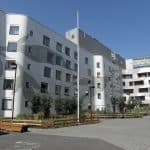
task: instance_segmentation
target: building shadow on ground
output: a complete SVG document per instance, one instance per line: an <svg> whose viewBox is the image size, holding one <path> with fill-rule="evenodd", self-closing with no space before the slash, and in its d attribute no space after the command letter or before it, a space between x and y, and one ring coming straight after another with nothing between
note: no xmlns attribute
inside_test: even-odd
<svg viewBox="0 0 150 150"><path fill-rule="evenodd" d="M10 134L8 132L0 131L0 136L3 135Z"/></svg>

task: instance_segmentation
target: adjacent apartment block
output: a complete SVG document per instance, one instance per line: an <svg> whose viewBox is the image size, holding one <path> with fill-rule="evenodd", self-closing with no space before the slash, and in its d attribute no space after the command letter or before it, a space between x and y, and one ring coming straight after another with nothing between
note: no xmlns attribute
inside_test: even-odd
<svg viewBox="0 0 150 150"><path fill-rule="evenodd" d="M139 100L143 103L141 104L146 104L146 105L150 104L150 57L138 57L140 58L127 59L126 62L126 68L123 72L122 79L123 77L123 84L124 94L123 94L127 102L130 99L128 98Z"/></svg>
<svg viewBox="0 0 150 150"><path fill-rule="evenodd" d="M76 28L66 32L66 38L70 40L74 43L77 44L78 39L77 34L79 32L80 55L80 79L81 89L83 88L82 84L88 85L88 83L85 84L86 79L87 79L91 78L91 82L89 86L89 88L93 88L90 90L91 89L88 90L93 92L91 93L90 91L90 97L92 93L92 109L95 110L99 109L100 110L112 111L112 105L111 100L112 96L118 96L116 97L122 96L123 92L122 85L122 78L121 73L122 75L122 69L125 69L125 60L119 55L115 53L94 38L89 35L81 30L77 31L79 30Z"/></svg>

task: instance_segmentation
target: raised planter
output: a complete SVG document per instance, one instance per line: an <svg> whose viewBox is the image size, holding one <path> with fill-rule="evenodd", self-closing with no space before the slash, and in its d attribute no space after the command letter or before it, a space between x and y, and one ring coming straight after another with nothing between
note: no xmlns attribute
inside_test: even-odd
<svg viewBox="0 0 150 150"><path fill-rule="evenodd" d="M28 126L26 125L18 124L10 122L0 122L0 130L2 131L15 132L26 132L28 128Z"/></svg>

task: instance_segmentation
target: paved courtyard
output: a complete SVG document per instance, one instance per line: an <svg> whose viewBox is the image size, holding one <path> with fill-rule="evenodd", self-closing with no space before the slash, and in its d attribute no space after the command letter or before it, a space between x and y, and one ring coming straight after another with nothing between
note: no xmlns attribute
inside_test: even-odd
<svg viewBox="0 0 150 150"><path fill-rule="evenodd" d="M150 150L150 117L144 117L146 118L132 119L126 119L104 120L98 124L69 127L54 129L28 129L31 131L26 133L20 134L15 134L13 133L4 135L0 133L0 150L56 150L60 150L58 149L65 150Z"/></svg>
<svg viewBox="0 0 150 150"><path fill-rule="evenodd" d="M107 142L120 147L126 150L150 150L150 117L143 117L145 118L133 119L121 119L109 120L105 120L98 124L88 125L78 126L66 128L50 129L47 130L35 129L30 130L35 133L38 133L46 135L56 135L60 136L79 137L84 137L86 138L103 140Z"/></svg>

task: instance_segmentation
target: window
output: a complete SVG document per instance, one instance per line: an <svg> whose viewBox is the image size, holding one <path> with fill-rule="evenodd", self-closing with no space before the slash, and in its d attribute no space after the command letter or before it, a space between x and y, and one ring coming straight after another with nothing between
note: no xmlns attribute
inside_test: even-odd
<svg viewBox="0 0 150 150"><path fill-rule="evenodd" d="M122 85L125 86L125 82L122 82Z"/></svg>
<svg viewBox="0 0 150 150"><path fill-rule="evenodd" d="M53 60L54 56L52 53L48 52L47 55L47 63L53 64Z"/></svg>
<svg viewBox="0 0 150 150"><path fill-rule="evenodd" d="M42 82L41 85L41 93L48 93L48 83L46 83Z"/></svg>
<svg viewBox="0 0 150 150"><path fill-rule="evenodd" d="M33 35L33 31L31 29L29 33L32 38Z"/></svg>
<svg viewBox="0 0 150 150"><path fill-rule="evenodd" d="M91 76L92 72L91 74L91 69L88 69L88 76Z"/></svg>
<svg viewBox="0 0 150 150"><path fill-rule="evenodd" d="M64 95L69 96L69 87L65 87L64 91Z"/></svg>
<svg viewBox="0 0 150 150"><path fill-rule="evenodd" d="M145 100L145 96L136 96L134 98L137 100L141 100L139 101L144 100Z"/></svg>
<svg viewBox="0 0 150 150"><path fill-rule="evenodd" d="M97 62L97 68L100 68L100 64L101 63Z"/></svg>
<svg viewBox="0 0 150 150"><path fill-rule="evenodd" d="M142 80L138 81L134 81L134 85L136 86L137 85L144 85L144 81Z"/></svg>
<svg viewBox="0 0 150 150"><path fill-rule="evenodd" d="M124 89L123 92L127 94L133 93L135 91L132 89Z"/></svg>
<svg viewBox="0 0 150 150"><path fill-rule="evenodd" d="M101 99L101 93L98 93L98 99Z"/></svg>
<svg viewBox="0 0 150 150"><path fill-rule="evenodd" d="M129 86L133 86L133 82L129 82Z"/></svg>
<svg viewBox="0 0 150 150"><path fill-rule="evenodd" d="M59 85L55 85L55 94L57 95L61 95L61 86Z"/></svg>
<svg viewBox="0 0 150 150"><path fill-rule="evenodd" d="M31 64L27 64L27 69L30 70L31 68Z"/></svg>
<svg viewBox="0 0 150 150"><path fill-rule="evenodd" d="M10 52L16 52L17 50L17 43L13 42L8 42L7 51Z"/></svg>
<svg viewBox="0 0 150 150"><path fill-rule="evenodd" d="M71 36L73 40L75 37L74 35Z"/></svg>
<svg viewBox="0 0 150 150"><path fill-rule="evenodd" d="M132 74L123 74L122 77L124 79L132 79Z"/></svg>
<svg viewBox="0 0 150 150"><path fill-rule="evenodd" d="M140 78L141 77L147 77L148 73L147 75L147 72L143 72L145 73L139 73L136 75Z"/></svg>
<svg viewBox="0 0 150 150"><path fill-rule="evenodd" d="M78 66L75 62L74 67L74 71L76 71L77 73L78 67Z"/></svg>
<svg viewBox="0 0 150 150"><path fill-rule="evenodd" d="M32 52L32 47L30 45L28 48L28 53L31 54Z"/></svg>
<svg viewBox="0 0 150 150"><path fill-rule="evenodd" d="M14 80L12 79L4 79L4 83L3 88L5 90L13 90L13 86Z"/></svg>
<svg viewBox="0 0 150 150"><path fill-rule="evenodd" d="M62 52L62 44L58 42L56 44L56 50L60 52Z"/></svg>
<svg viewBox="0 0 150 150"><path fill-rule="evenodd" d="M139 92L142 93L148 93L148 88L139 88Z"/></svg>
<svg viewBox="0 0 150 150"><path fill-rule="evenodd" d="M70 48L66 47L65 48L65 54L68 56L70 56Z"/></svg>
<svg viewBox="0 0 150 150"><path fill-rule="evenodd" d="M66 82L71 82L71 74L66 73Z"/></svg>
<svg viewBox="0 0 150 150"><path fill-rule="evenodd" d="M97 83L97 88L100 89L101 88L101 84L99 83Z"/></svg>
<svg viewBox="0 0 150 150"><path fill-rule="evenodd" d="M61 80L61 71L57 70L56 71L56 80Z"/></svg>
<svg viewBox="0 0 150 150"><path fill-rule="evenodd" d="M88 57L85 57L85 64L88 64Z"/></svg>
<svg viewBox="0 0 150 150"><path fill-rule="evenodd" d="M51 68L47 67L44 67L44 77L51 77Z"/></svg>
<svg viewBox="0 0 150 150"><path fill-rule="evenodd" d="M16 61L14 60L6 60L5 69L8 70L14 70L16 68L11 67L12 64L16 64Z"/></svg>
<svg viewBox="0 0 150 150"><path fill-rule="evenodd" d="M2 110L12 110L12 100L10 99L3 99L2 102Z"/></svg>
<svg viewBox="0 0 150 150"><path fill-rule="evenodd" d="M77 77L78 76L74 75L72 77L73 82L76 82L77 81Z"/></svg>
<svg viewBox="0 0 150 150"><path fill-rule="evenodd" d="M25 84L26 88L27 88L31 87L30 86L29 82L26 82L26 86Z"/></svg>
<svg viewBox="0 0 150 150"><path fill-rule="evenodd" d="M56 65L57 65L61 66L62 64L62 57L60 56L56 56Z"/></svg>
<svg viewBox="0 0 150 150"><path fill-rule="evenodd" d="M25 101L25 107L28 107L28 101Z"/></svg>
<svg viewBox="0 0 150 150"><path fill-rule="evenodd" d="M97 72L97 78L100 78L100 72Z"/></svg>
<svg viewBox="0 0 150 150"><path fill-rule="evenodd" d="M74 59L76 59L77 61L78 56L77 52L74 52Z"/></svg>
<svg viewBox="0 0 150 150"><path fill-rule="evenodd" d="M66 67L67 69L71 69L71 61L67 60L66 61Z"/></svg>
<svg viewBox="0 0 150 150"><path fill-rule="evenodd" d="M43 45L48 46L50 45L50 38L44 35L43 38Z"/></svg>
<svg viewBox="0 0 150 150"><path fill-rule="evenodd" d="M10 26L9 34L12 35L19 35L19 26Z"/></svg>
<svg viewBox="0 0 150 150"><path fill-rule="evenodd" d="M113 71L111 67L109 65L108 69L110 73L111 72L112 74L112 70Z"/></svg>

